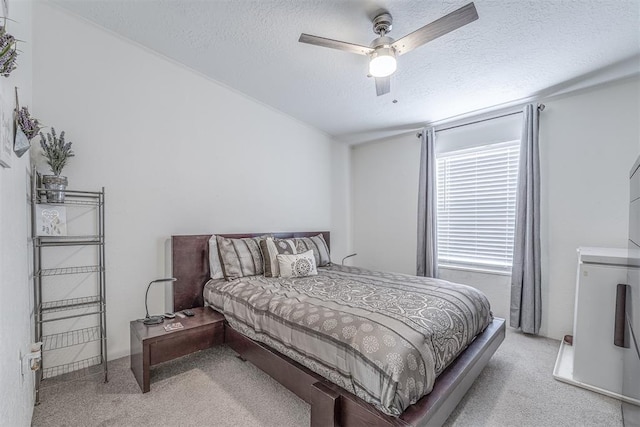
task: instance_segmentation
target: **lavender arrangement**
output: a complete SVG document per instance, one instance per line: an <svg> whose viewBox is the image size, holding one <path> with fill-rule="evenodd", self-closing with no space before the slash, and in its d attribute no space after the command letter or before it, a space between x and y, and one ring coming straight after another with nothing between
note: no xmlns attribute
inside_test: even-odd
<svg viewBox="0 0 640 427"><path fill-rule="evenodd" d="M16 68L16 62L17 52L15 47L16 41L14 37L6 31L5 27L0 24L0 75L8 77L12 71Z"/></svg>
<svg viewBox="0 0 640 427"><path fill-rule="evenodd" d="M72 142L65 143L65 131L61 132L59 137L57 136L54 128L51 128L51 133L47 133L46 140L44 134L40 132L40 144L43 150L43 154L54 175L59 176L67 161L71 157L75 155L71 149Z"/></svg>
<svg viewBox="0 0 640 427"><path fill-rule="evenodd" d="M16 120L20 128L24 133L28 140L33 139L38 133L42 127L37 119L33 118L30 114L27 107L22 107L16 114Z"/></svg>

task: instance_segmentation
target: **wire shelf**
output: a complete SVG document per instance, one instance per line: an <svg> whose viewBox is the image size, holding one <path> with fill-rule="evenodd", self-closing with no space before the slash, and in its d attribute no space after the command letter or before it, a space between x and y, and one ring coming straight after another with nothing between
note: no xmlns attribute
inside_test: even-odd
<svg viewBox="0 0 640 427"><path fill-rule="evenodd" d="M93 327L85 328L77 330L73 330L61 333L42 336L43 348L44 351L60 349L103 339L99 325Z"/></svg>
<svg viewBox="0 0 640 427"><path fill-rule="evenodd" d="M54 206L64 206L68 205L85 206L99 206L101 201L97 200L83 199L71 199L69 194L67 194L64 202L48 202L45 197L39 198L36 204L40 204ZM51 190L45 190L48 191L53 191Z"/></svg>
<svg viewBox="0 0 640 427"><path fill-rule="evenodd" d="M71 189L59 190L49 189L42 187L34 187L35 196L36 203L55 205L77 204L86 205L100 205L104 194L103 192L70 190ZM64 202L55 202L48 203L46 195L49 193L58 193L60 192L64 192L65 198Z"/></svg>
<svg viewBox="0 0 640 427"><path fill-rule="evenodd" d="M98 355L90 358L65 364L43 369L42 374L42 379L46 379L61 376L59 375L70 374L63 379L68 380L78 379L92 373L89 370L90 367L102 364L102 357Z"/></svg>
<svg viewBox="0 0 640 427"><path fill-rule="evenodd" d="M92 296L78 298L68 299L53 301L43 302L40 307L40 311L44 314L54 312L77 309L85 307L94 306L98 305L102 303L101 297L98 295Z"/></svg>
<svg viewBox="0 0 640 427"><path fill-rule="evenodd" d="M76 274L89 273L100 272L104 270L104 268L98 265L91 265L93 266L88 266L68 267L48 269L43 269L35 274L41 277L46 276Z"/></svg>
<svg viewBox="0 0 640 427"><path fill-rule="evenodd" d="M85 236L39 236L35 237L36 242L36 246L42 247L61 246L91 245L97 245L104 244L103 240L97 235L89 235Z"/></svg>

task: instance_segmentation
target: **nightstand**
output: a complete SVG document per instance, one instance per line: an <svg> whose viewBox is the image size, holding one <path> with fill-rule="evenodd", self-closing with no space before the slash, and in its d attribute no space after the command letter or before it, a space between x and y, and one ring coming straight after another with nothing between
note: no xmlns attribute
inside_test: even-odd
<svg viewBox="0 0 640 427"><path fill-rule="evenodd" d="M192 317L168 319L162 324L148 326L137 320L130 322L130 333L131 347L130 352L131 368L143 393L150 391L150 368L155 365L175 359L213 346L224 342L224 316L208 307L198 307L192 309L196 315ZM164 330L165 325L178 322L182 323L183 329L168 332Z"/></svg>

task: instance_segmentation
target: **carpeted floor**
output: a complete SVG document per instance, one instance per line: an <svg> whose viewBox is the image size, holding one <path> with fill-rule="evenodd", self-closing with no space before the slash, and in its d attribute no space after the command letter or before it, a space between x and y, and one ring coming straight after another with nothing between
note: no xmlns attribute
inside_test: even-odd
<svg viewBox="0 0 640 427"><path fill-rule="evenodd" d="M309 406L254 366L238 360L230 349L220 346L160 366L152 371L151 393L142 394L129 368L129 358L123 358L110 362L110 382L104 385L98 378L48 387L42 390L41 404L34 408L33 426L193 426L309 426ZM506 339L445 425L450 426L537 426L622 426L619 401L556 381L551 376L559 345L558 341L527 336L508 329Z"/></svg>

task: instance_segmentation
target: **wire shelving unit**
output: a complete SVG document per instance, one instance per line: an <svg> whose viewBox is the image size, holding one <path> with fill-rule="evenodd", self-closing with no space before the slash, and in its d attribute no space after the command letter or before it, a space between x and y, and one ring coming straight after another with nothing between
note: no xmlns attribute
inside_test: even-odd
<svg viewBox="0 0 640 427"><path fill-rule="evenodd" d="M107 353L105 245L104 206L105 196L104 187L99 191L87 191L65 190L64 201L47 201L53 190L40 188L40 176L34 172L31 187L32 236L33 247L34 319L36 340L42 342L42 368L36 372L36 404L40 403L40 390L50 381L56 384L77 380L98 374L104 374L104 381L108 382ZM52 209L62 207L95 212L95 228L88 234L57 236L44 236L38 228L37 210L38 204L42 208ZM86 265L60 265L44 268L45 261L50 260L55 256L55 251L68 246L93 246L97 248L89 257L96 259ZM45 295L55 294L56 280L64 280L71 275L87 275L86 280L80 280L74 292L85 295L60 299L46 299ZM79 349L70 356L65 350ZM80 322L91 324L84 327L77 326ZM84 350L96 353L87 355ZM65 320L72 326L66 327ZM98 343L87 349L91 343Z"/></svg>

